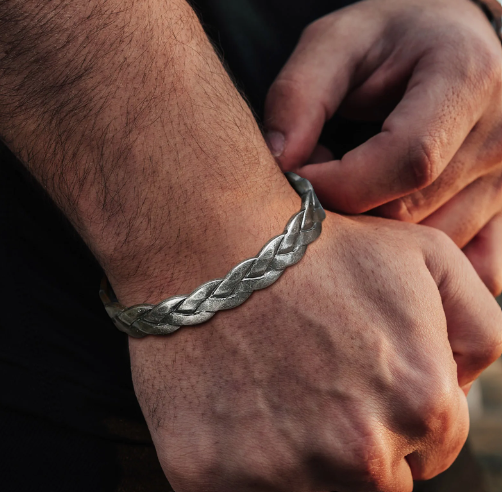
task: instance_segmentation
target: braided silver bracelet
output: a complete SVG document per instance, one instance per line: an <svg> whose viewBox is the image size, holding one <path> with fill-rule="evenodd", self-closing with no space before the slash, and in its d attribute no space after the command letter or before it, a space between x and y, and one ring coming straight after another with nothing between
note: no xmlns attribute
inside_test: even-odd
<svg viewBox="0 0 502 492"><path fill-rule="evenodd" d="M156 305L142 304L127 308L118 302L106 278L104 278L100 291L100 296L107 312L118 329L135 338L140 338L150 335L164 335L171 334L182 326L194 325L206 322L218 311L237 307L246 301L255 290L263 289L273 284L282 274L286 268L295 264L304 256L307 246L318 238L322 229L322 222L326 216L310 182L292 173L285 173L289 182L302 199L302 209L290 219L283 233L269 241L256 257L243 261L230 271L225 278L207 282L188 295L171 297Z"/></svg>

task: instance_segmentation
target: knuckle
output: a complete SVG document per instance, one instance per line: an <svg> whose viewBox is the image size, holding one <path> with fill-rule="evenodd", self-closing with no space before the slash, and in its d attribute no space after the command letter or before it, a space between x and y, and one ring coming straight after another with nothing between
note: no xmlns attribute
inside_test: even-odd
<svg viewBox="0 0 502 492"><path fill-rule="evenodd" d="M502 59L499 53L489 49L484 49L479 52L478 60L479 64L479 73L480 83L489 88L495 86L499 88L502 86Z"/></svg>
<svg viewBox="0 0 502 492"><path fill-rule="evenodd" d="M338 489L345 485L351 489L372 491L384 490L392 480L393 447L386 440L387 432L381 432L381 426L374 420L356 410L348 427L344 427L343 440L335 438L330 430L326 429L322 434L316 433L307 448L311 451L303 457L308 468L308 476L317 478L312 483L316 490Z"/></svg>
<svg viewBox="0 0 502 492"><path fill-rule="evenodd" d="M469 418L461 418L451 430L455 431L445 432L435 437L434 443L428 443L428 449L432 450L434 448L440 452L434 462L429 462L427 467L418 470L414 477L417 480L431 480L448 469L456 459L460 453L467 439L469 430Z"/></svg>
<svg viewBox="0 0 502 492"><path fill-rule="evenodd" d="M347 450L347 456L350 461L345 467L345 473L349 473L349 481L352 477L358 482L363 483L371 486L371 490L375 489L380 490L382 485L388 482L389 476L389 467L387 462L389 457L389 451L382 439L375 430L368 430L353 443Z"/></svg>
<svg viewBox="0 0 502 492"><path fill-rule="evenodd" d="M455 421L455 412L456 406L457 392L456 385L448 378L437 375L435 378L429 377L429 383L424 384L422 390L417 394L410 408L408 409L410 417L410 434L423 439L428 439L433 435L435 440L442 440L449 432Z"/></svg>
<svg viewBox="0 0 502 492"><path fill-rule="evenodd" d="M432 227L426 226L422 226L419 231L423 239L435 249L439 251L443 251L454 254L457 254L457 249L454 243L450 237L443 231Z"/></svg>
<svg viewBox="0 0 502 492"><path fill-rule="evenodd" d="M479 368L486 368L502 355L502 323L494 323L490 328L486 329L479 338L476 344L471 344L469 355L472 365ZM498 319L502 318L500 315Z"/></svg>
<svg viewBox="0 0 502 492"><path fill-rule="evenodd" d="M441 156L440 151L439 144L435 138L431 136L426 136L418 139L411 151L410 156L409 169L408 169L413 189L418 190L422 189L430 185L436 180L440 173Z"/></svg>
<svg viewBox="0 0 502 492"><path fill-rule="evenodd" d="M383 212L383 216L387 218L397 220L401 222L418 223L417 215L420 209L420 205L417 201L415 196L421 192L417 192L412 195L397 199L389 203L384 205Z"/></svg>

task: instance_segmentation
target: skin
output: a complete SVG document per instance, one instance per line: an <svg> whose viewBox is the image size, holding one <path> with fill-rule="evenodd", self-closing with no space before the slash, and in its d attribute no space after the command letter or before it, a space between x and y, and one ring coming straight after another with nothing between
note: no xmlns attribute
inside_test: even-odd
<svg viewBox="0 0 502 492"><path fill-rule="evenodd" d="M257 293L238 310L221 313L204 326L180 330L173 337L130 340L134 382L166 475L177 492L290 491L413 491L413 479L429 479L447 468L459 453L468 433L468 412L464 393L485 365L499 355L501 313L464 256L446 236L430 228L368 218L349 219L329 214L320 240L313 244L302 262L286 272L273 288Z"/></svg>
<svg viewBox="0 0 502 492"><path fill-rule="evenodd" d="M304 259L268 290L256 293L240 308L218 314L203 326L181 329L172 336L130 340L131 367L136 392L166 475L177 492L292 491L412 491L412 479L430 478L450 465L467 437L468 417L465 394L474 378L502 353L502 313L463 254L444 234L427 227L375 218L348 218L329 213L321 238L310 247ZM274 161L250 111L230 81L191 8L184 1L47 1L0 1L0 135L47 190L96 255L121 302L127 305L161 300L191 290L207 280L225 275L235 263L254 255L272 237L280 233L291 215L298 211L301 203Z"/></svg>
<svg viewBox="0 0 502 492"><path fill-rule="evenodd" d="M272 86L266 104L266 122L269 129L269 143L283 169L296 171L313 183L323 204L330 209L355 214L369 211L374 215L432 226L448 234L466 254L491 292L496 295L502 293L502 250L493 246L502 233L500 215L502 208L502 55L500 43L482 11L469 0L373 0L361 2L320 19L306 28L296 49ZM381 133L339 159L334 161L330 151L317 145L323 124L337 111L352 119L384 121Z"/></svg>

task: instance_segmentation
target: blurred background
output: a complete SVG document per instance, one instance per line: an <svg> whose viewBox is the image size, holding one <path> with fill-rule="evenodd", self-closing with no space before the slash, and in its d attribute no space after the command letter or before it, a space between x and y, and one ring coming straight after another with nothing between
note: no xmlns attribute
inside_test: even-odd
<svg viewBox="0 0 502 492"><path fill-rule="evenodd" d="M490 492L502 492L502 359L499 359L489 368L483 374L469 396L469 400L471 416L471 429L470 436L472 448L483 470ZM502 297L499 297L498 302L502 307Z"/></svg>

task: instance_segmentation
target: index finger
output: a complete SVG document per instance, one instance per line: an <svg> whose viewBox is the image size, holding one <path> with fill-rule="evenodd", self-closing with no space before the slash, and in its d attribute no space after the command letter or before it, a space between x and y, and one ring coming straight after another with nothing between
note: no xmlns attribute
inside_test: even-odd
<svg viewBox="0 0 502 492"><path fill-rule="evenodd" d="M299 174L311 181L321 201L326 207L350 213L361 213L430 185L442 172L456 153L480 117L484 109L480 103L480 91L473 91L467 75L462 72L453 75L441 67L437 56L430 56L434 59L422 58L415 68L404 97L384 123L380 133L344 156L341 160L306 166L299 170Z"/></svg>

